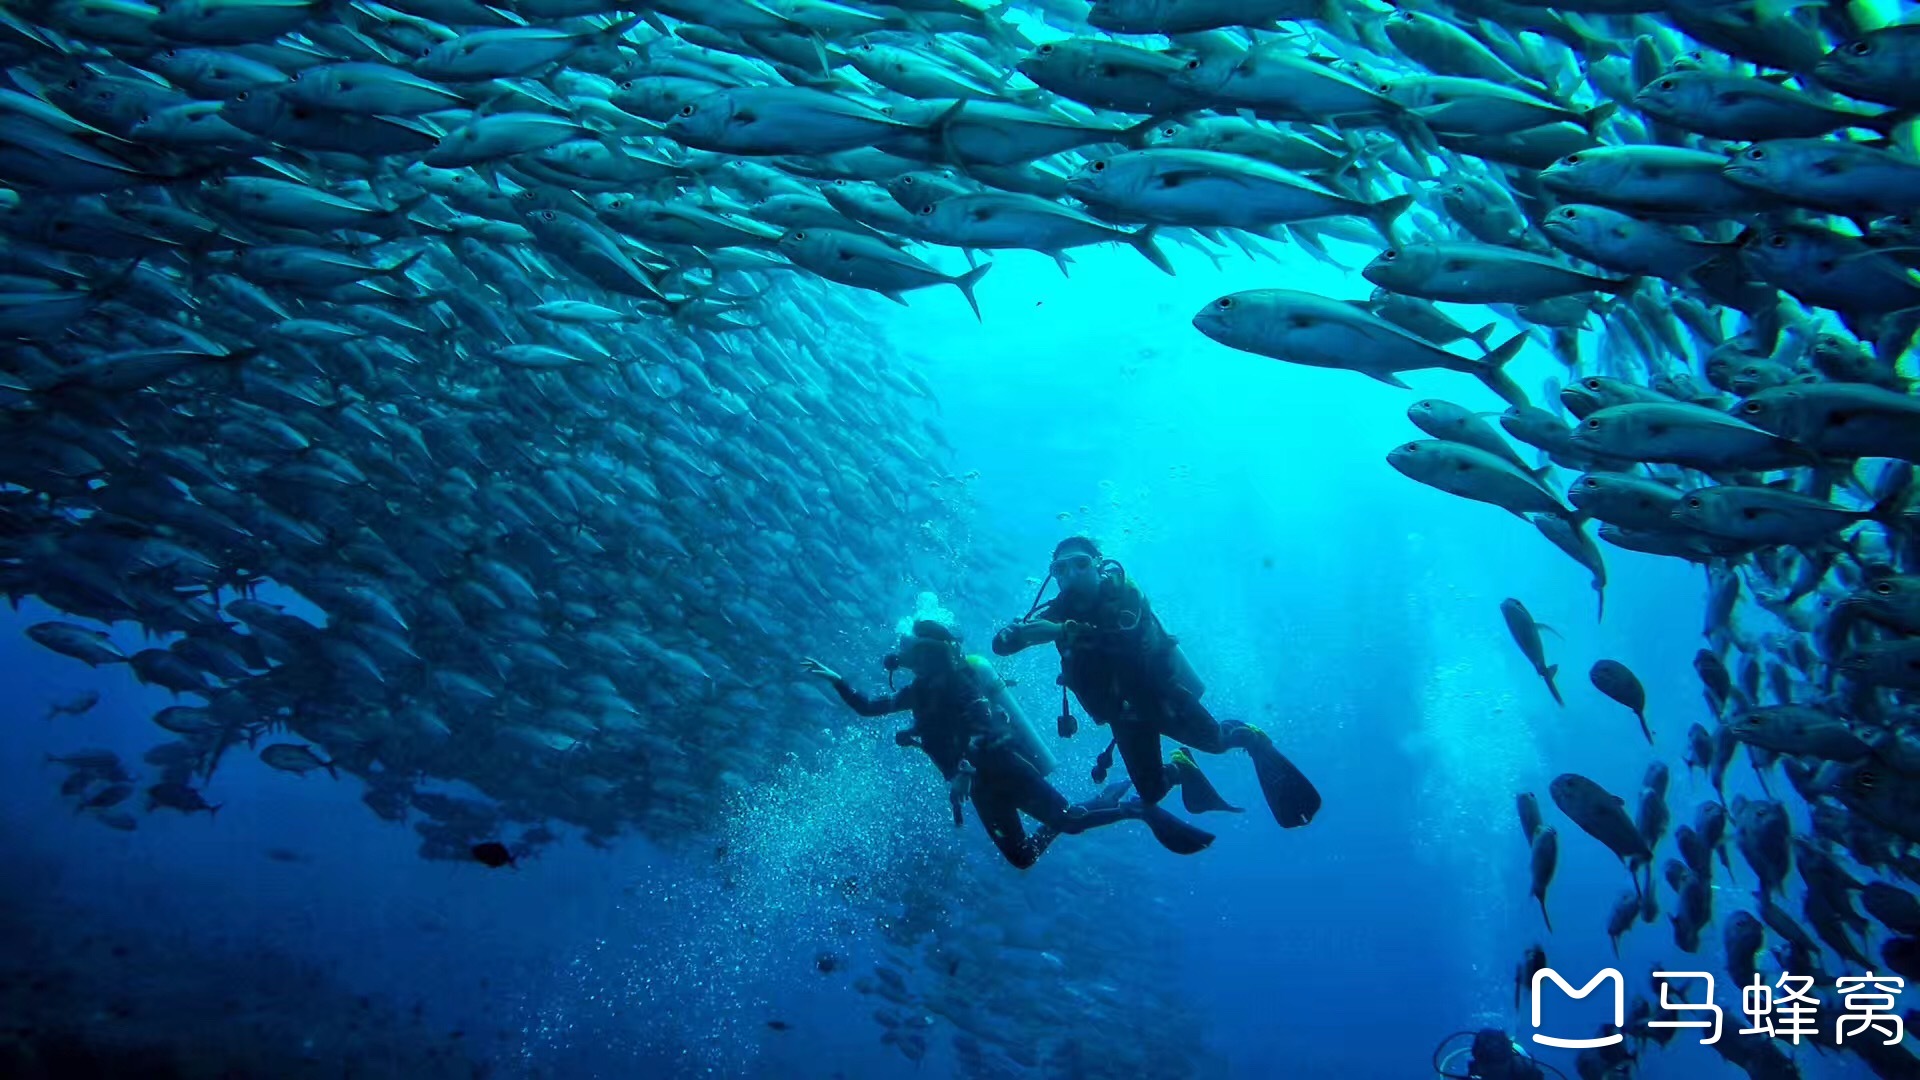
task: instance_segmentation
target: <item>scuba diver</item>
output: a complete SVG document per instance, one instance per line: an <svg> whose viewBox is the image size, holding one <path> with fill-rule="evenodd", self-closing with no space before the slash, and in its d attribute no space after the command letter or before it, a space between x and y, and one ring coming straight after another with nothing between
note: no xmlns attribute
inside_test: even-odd
<svg viewBox="0 0 1920 1080"><path fill-rule="evenodd" d="M1447 1080L1548 1080L1548 1075L1563 1080L1568 1080L1558 1069L1530 1057L1501 1030L1486 1028L1476 1032L1458 1031L1444 1038L1434 1051L1433 1064L1436 1075ZM1449 1050L1449 1044L1463 1036L1471 1036L1471 1042Z"/></svg>
<svg viewBox="0 0 1920 1080"><path fill-rule="evenodd" d="M1059 593L1043 605L1046 581L1026 617L996 633L992 646L996 655L1007 656L1041 643L1054 642L1061 657L1062 710L1058 734L1067 738L1078 728L1065 699L1069 689L1096 723L1110 727L1113 741L1101 755L1093 777L1100 782L1117 746L1139 798L1156 804L1176 785L1190 814L1216 810L1240 812L1220 795L1184 748L1162 763L1160 741L1163 735L1202 752L1216 754L1241 747L1252 757L1263 794L1277 822L1286 829L1307 825L1322 806L1318 791L1261 730L1247 723L1216 720L1200 700L1204 687L1142 594L1117 561L1105 559L1092 539L1075 535L1064 540L1054 549L1048 580L1059 585Z"/></svg>
<svg viewBox="0 0 1920 1080"><path fill-rule="evenodd" d="M810 657L802 660L806 673L826 680L855 712L867 718L911 710L912 724L894 735L897 746L920 746L947 780L956 826L964 823L963 805L969 800L1000 853L1018 869L1031 867L1060 833L1074 834L1125 820L1144 819L1162 844L1182 855L1202 851L1214 838L1141 799L1121 800L1130 783L1117 781L1087 803L1072 804L1044 777L1056 763L986 659L964 654L958 635L938 621L922 619L903 637L898 653L885 659L890 681L896 667L912 671L913 681L882 698L872 698L854 689L837 673ZM1024 812L1041 823L1041 829L1029 837L1020 815Z"/></svg>

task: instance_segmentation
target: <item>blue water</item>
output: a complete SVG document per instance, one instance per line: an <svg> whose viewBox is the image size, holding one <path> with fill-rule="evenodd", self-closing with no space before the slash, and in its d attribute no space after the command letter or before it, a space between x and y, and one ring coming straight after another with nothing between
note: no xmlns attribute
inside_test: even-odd
<svg viewBox="0 0 1920 1080"><path fill-rule="evenodd" d="M1587 576L1517 517L1413 484L1386 467L1386 450L1415 435L1404 409L1423 395L1500 408L1473 378L1413 372L1411 394L1349 373L1296 368L1216 347L1187 324L1216 295L1269 284L1361 297L1366 283L1284 251L1281 262L1211 264L1183 251L1169 280L1129 251L1083 250L1068 279L1042 256L1004 254L980 288L981 324L950 289L862 308L936 391L953 454L952 575L993 578L1008 607L954 612L976 647L1024 608L1054 542L1073 531L1095 534L1147 591L1203 677L1215 713L1264 725L1326 796L1311 827L1282 832L1266 813L1243 754L1201 762L1242 817L1208 816L1219 842L1195 859L1166 854L1135 824L1065 839L1025 875L1004 866L974 822L953 830L935 772L888 738L894 722L841 717L831 756L812 771L789 769L726 808L722 831L667 850L632 836L598 851L572 836L510 871L420 860L415 833L370 814L357 780L273 773L250 754L230 753L205 791L218 816L151 813L128 835L73 813L42 755L101 745L131 761L165 737L146 718L170 700L120 667L92 670L39 649L18 630L55 613L24 602L0 635L10 712L0 744L0 809L40 946L71 956L76 999L126 997L141 1022L219 1021L210 990L268 962L309 964L320 989L279 1006L271 1036L332 1071L352 1048L341 1010L384 1015L412 1046L451 1046L499 1076L954 1076L950 1025L936 1022L918 1070L885 1044L855 983L891 951L883 926L932 891L945 924L1006 935L991 964L968 952L969 993L1042 1001L1112 979L1101 948L1126 953L1120 995L1169 1002L1151 1032L1074 1031L1075 1038L1163 1044L1205 1077L1421 1077L1441 1036L1485 1024L1532 1031L1512 1000L1513 966L1536 940L1575 984L1614 964L1640 994L1653 967L1720 969L1717 923L1696 958L1675 949L1665 919L1630 931L1616 961L1601 928L1628 875L1610 853L1561 818L1545 796L1553 775L1577 770L1630 799L1656 756L1675 766L1669 802L1677 825L1710 790L1679 766L1686 726L1705 717L1690 660L1699 643L1703 574L1683 564L1608 548L1607 620L1597 625ZM1527 891L1527 848L1512 810L1515 792L1532 790L1562 837L1549 936ZM1560 632L1546 641L1568 704L1558 709L1512 644L1497 607L1511 595ZM891 627L851 627L837 640L790 643L875 690ZM1586 667L1602 656L1624 661L1646 683L1657 746L1647 748L1630 715L1587 684ZM1001 666L1043 729L1058 709L1051 650L1034 650ZM1640 1070L1649 1079L1740 1075L1684 1033ZM1103 738L1090 725L1058 751L1057 783L1079 798ZM155 943L166 964L90 959L80 940L95 933ZM1543 1031L1585 1036L1607 1011L1595 998L1549 1007ZM90 716L43 720L46 703L92 686L105 696ZM1050 924L1064 906L1081 932L1057 953L1023 927ZM1856 1063L1796 1054L1808 1077L1867 1075ZM1530 388L1559 368L1543 351L1515 366ZM903 615L938 581L898 581L893 599ZM1716 907L1729 912L1753 877L1738 861ZM1757 791L1750 769L1736 762L1727 795ZM350 1075L399 1075L390 1061L360 1059ZM833 973L814 970L822 950L844 960ZM1572 1077L1570 1054L1541 1052Z"/></svg>

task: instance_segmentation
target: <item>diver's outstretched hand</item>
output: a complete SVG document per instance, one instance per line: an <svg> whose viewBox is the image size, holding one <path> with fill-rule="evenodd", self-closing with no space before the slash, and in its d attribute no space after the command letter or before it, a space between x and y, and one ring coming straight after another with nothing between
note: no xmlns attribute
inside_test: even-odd
<svg viewBox="0 0 1920 1080"><path fill-rule="evenodd" d="M803 658L802 667L806 674L822 679L831 683L842 681L841 676L832 669L812 658Z"/></svg>

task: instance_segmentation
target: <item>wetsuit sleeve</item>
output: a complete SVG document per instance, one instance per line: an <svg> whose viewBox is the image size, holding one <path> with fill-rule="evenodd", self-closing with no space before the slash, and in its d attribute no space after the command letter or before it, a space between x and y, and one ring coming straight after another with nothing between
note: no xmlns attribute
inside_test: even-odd
<svg viewBox="0 0 1920 1080"><path fill-rule="evenodd" d="M1004 628L996 634L991 644L992 650L998 656L1009 656L1044 642L1040 641L1016 641L1012 633L1016 625L1028 622L1048 622L1055 621L1054 613L1058 605L1058 598L1055 598L1033 611L1029 616L1017 623Z"/></svg>
<svg viewBox="0 0 1920 1080"><path fill-rule="evenodd" d="M904 711L912 707L910 685L894 693L879 698L871 697L851 687L845 680L841 679L832 683L833 688L845 703L858 714L865 717L876 717Z"/></svg>

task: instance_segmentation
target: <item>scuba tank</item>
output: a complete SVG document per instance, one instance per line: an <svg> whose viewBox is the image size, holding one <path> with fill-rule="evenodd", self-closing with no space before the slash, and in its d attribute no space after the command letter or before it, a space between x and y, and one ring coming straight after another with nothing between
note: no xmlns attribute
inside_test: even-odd
<svg viewBox="0 0 1920 1080"><path fill-rule="evenodd" d="M1205 694L1205 685L1187 659L1178 642L1169 635L1168 639L1169 643L1167 651L1171 674L1174 684L1190 693L1197 701Z"/></svg>
<svg viewBox="0 0 1920 1080"><path fill-rule="evenodd" d="M977 655L969 655L965 659L968 666L973 672L991 707L1005 715L1014 746L1044 776L1054 771L1058 762L991 665L986 659Z"/></svg>

